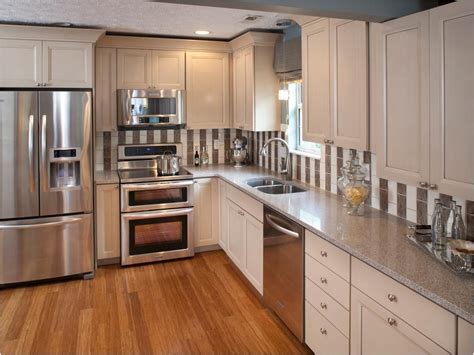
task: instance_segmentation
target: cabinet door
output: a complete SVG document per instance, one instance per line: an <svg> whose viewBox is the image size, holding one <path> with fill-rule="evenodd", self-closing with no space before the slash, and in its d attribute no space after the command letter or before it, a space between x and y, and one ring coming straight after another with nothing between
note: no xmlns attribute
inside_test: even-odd
<svg viewBox="0 0 474 355"><path fill-rule="evenodd" d="M458 355L470 355L474 354L474 325L469 323L461 318L458 318Z"/></svg>
<svg viewBox="0 0 474 355"><path fill-rule="evenodd" d="M330 93L331 99L331 119L333 127L333 135L334 144L339 147L363 150L368 150L368 130L369 126L368 107L368 26L366 22L335 19L330 19L330 50L331 89Z"/></svg>
<svg viewBox="0 0 474 355"><path fill-rule="evenodd" d="M331 138L330 97L329 37L329 19L323 19L305 26L302 29L302 74L303 82L302 86L303 92L303 140L320 143L324 143L324 139Z"/></svg>
<svg viewBox="0 0 474 355"><path fill-rule="evenodd" d="M252 46L244 49L243 53L245 66L245 111L244 130L254 130L255 126L255 104L254 106L255 98L255 75L254 56L255 48Z"/></svg>
<svg viewBox="0 0 474 355"><path fill-rule="evenodd" d="M42 41L0 39L0 87L33 87L42 82L42 71L41 67L42 55Z"/></svg>
<svg viewBox="0 0 474 355"><path fill-rule="evenodd" d="M474 126L472 93L474 92L474 72L473 68L474 58L474 3L470 1L462 1L433 9L430 13L430 48L431 140L431 182L438 185L440 192L465 198L474 201Z"/></svg>
<svg viewBox="0 0 474 355"><path fill-rule="evenodd" d="M194 186L195 225L194 230L194 241L195 247L199 247L217 244L218 242L218 219L219 215L218 210L218 196L217 183L216 179L208 178L204 179L196 179Z"/></svg>
<svg viewBox="0 0 474 355"><path fill-rule="evenodd" d="M227 200L227 221L228 249L228 255L235 264L242 270L244 269L245 245L245 217L243 211L236 204L229 200Z"/></svg>
<svg viewBox="0 0 474 355"><path fill-rule="evenodd" d="M106 185L97 185L96 190L96 227L97 249L97 260L115 258L120 257L120 211L119 186L116 184L108 184Z"/></svg>
<svg viewBox="0 0 474 355"><path fill-rule="evenodd" d="M233 105L233 125L235 128L244 129L246 110L246 86L245 84L246 80L245 59L244 50L239 50L234 53L233 60L233 98L234 96Z"/></svg>
<svg viewBox="0 0 474 355"><path fill-rule="evenodd" d="M185 52L179 51L162 51L154 50L152 53L152 84L154 88L161 89L168 89L185 90Z"/></svg>
<svg viewBox="0 0 474 355"><path fill-rule="evenodd" d="M117 50L114 48L97 48L95 61L96 65L95 70L96 70L95 85L95 108L96 130L97 132L106 131L116 131L117 127L116 115L117 107L116 82L116 74Z"/></svg>
<svg viewBox="0 0 474 355"><path fill-rule="evenodd" d="M187 124L190 129L222 128L229 127L229 54L225 53L201 52L186 52L186 75L187 97Z"/></svg>
<svg viewBox="0 0 474 355"><path fill-rule="evenodd" d="M219 244L224 251L227 251L228 247L227 218L227 204L226 183L220 179L218 183L219 189Z"/></svg>
<svg viewBox="0 0 474 355"><path fill-rule="evenodd" d="M244 212L245 216L245 250L244 269L244 273L253 286L263 295L263 223L259 221L248 213Z"/></svg>
<svg viewBox="0 0 474 355"><path fill-rule="evenodd" d="M374 24L375 59L374 98L374 115L377 120L377 134L379 141L377 145L377 175L381 177L417 186L421 181L429 181L429 128L429 12L422 12L381 24Z"/></svg>
<svg viewBox="0 0 474 355"><path fill-rule="evenodd" d="M44 41L42 53L43 60L42 65L43 71L43 83L49 86L55 87L76 88L93 88L93 45L90 43L68 42L50 41Z"/></svg>
<svg viewBox="0 0 474 355"><path fill-rule="evenodd" d="M152 53L150 50L128 49L117 49L117 89L143 89L152 88Z"/></svg>
<svg viewBox="0 0 474 355"><path fill-rule="evenodd" d="M352 287L351 292L351 354L355 355L402 354L449 354L449 353L411 326L395 316L356 288Z"/></svg>

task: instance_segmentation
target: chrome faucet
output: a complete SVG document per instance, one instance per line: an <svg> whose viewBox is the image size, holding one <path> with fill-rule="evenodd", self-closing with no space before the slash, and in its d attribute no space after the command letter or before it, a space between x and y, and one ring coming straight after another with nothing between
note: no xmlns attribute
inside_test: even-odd
<svg viewBox="0 0 474 355"><path fill-rule="evenodd" d="M272 142L280 142L286 149L286 153L285 157L281 157L280 166L280 172L281 174L285 174L291 177L291 166L289 157L290 155L290 149L288 144L284 139L280 138L271 138L265 143L261 149L259 154L263 156L267 156L267 146Z"/></svg>

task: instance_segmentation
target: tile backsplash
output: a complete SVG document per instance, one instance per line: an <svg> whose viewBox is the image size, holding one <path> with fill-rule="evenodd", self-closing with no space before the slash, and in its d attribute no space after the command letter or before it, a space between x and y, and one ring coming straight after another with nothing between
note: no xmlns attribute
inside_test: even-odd
<svg viewBox="0 0 474 355"><path fill-rule="evenodd" d="M196 146L201 151L203 146L207 147L210 159L210 164L222 164L229 163L225 153L231 146L231 141L236 137L244 136L248 138L251 163L276 171L285 150L280 145L274 144L270 146L267 157L258 154L265 141L274 137L284 138L284 132L252 132L235 129L212 129L192 130L178 129L176 130L100 132L96 134L96 170L112 170L117 168L117 144L133 144L179 142L183 145L183 165L192 164ZM462 206L464 220L466 224L468 235L474 237L474 202L459 197L446 195L433 191L377 177L376 172L376 155L366 151L358 151L360 160L369 173L367 178L371 184L371 195L367 202L371 206L415 223L430 224L436 198L446 201L453 199L458 204ZM337 180L340 175L340 169L349 158L350 150L324 144L321 148L321 159L291 153L292 177L316 187L338 194ZM214 150L214 140L218 140L218 147Z"/></svg>

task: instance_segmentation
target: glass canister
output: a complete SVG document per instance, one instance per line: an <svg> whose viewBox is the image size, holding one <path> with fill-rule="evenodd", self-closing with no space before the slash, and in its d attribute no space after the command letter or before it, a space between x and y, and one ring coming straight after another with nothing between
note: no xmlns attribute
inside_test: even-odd
<svg viewBox="0 0 474 355"><path fill-rule="evenodd" d="M348 178L349 182L344 189L344 195L350 204L351 208L348 212L348 214L353 215L364 215L364 204L367 199L369 195L370 190L370 186L365 180L367 173L361 165L358 164L354 166L354 170L348 173Z"/></svg>
<svg viewBox="0 0 474 355"><path fill-rule="evenodd" d="M350 152L350 160L347 160L345 165L340 169L341 173L341 177L338 178L337 182L337 186L339 190L342 194L344 198L344 202L343 207L348 208L352 208L351 203L347 199L344 193L346 187L350 182L348 175L354 172L355 165L359 165L359 158L357 153Z"/></svg>

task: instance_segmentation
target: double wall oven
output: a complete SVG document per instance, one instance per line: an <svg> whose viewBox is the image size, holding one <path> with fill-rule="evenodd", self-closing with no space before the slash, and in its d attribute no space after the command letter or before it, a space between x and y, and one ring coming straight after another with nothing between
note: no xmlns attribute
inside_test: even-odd
<svg viewBox="0 0 474 355"><path fill-rule="evenodd" d="M194 206L193 195L193 176L187 171L181 168L178 174L165 176L159 175L155 158L165 152L179 153L181 146L177 144L155 144L151 145L127 145L119 146L119 164L121 212L121 265L127 265L194 256L193 231Z"/></svg>

